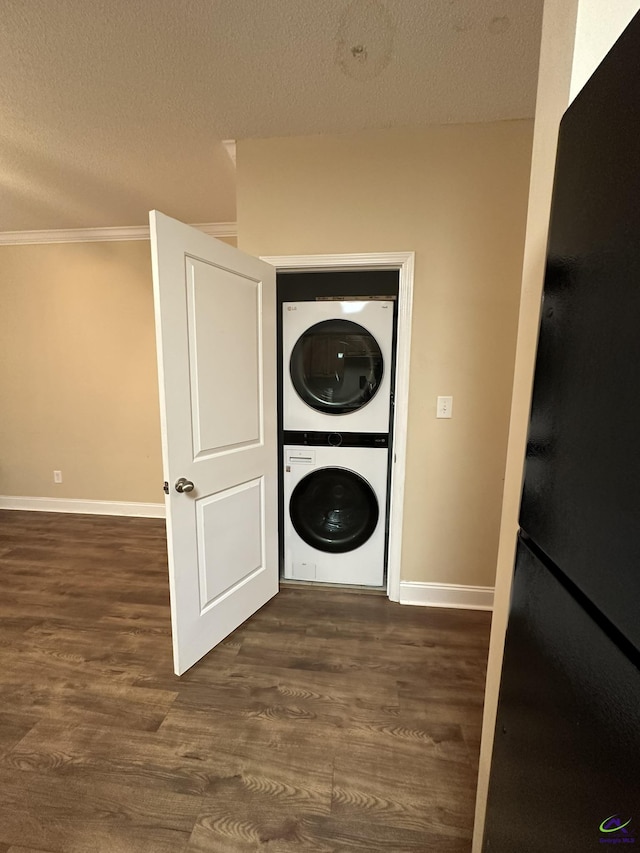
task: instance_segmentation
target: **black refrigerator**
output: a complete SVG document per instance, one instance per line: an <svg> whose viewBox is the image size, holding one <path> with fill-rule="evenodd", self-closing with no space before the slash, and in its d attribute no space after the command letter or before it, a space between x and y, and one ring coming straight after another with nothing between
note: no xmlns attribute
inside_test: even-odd
<svg viewBox="0 0 640 853"><path fill-rule="evenodd" d="M484 853L587 852L607 847L640 844L640 13L633 20L564 115L560 131L516 561L500 689L483 848Z"/></svg>

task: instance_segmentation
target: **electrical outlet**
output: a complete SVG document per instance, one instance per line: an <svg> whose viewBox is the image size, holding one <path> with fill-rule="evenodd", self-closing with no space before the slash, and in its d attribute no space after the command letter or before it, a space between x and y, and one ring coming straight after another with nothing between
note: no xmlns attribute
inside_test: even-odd
<svg viewBox="0 0 640 853"><path fill-rule="evenodd" d="M59 470L54 470L53 475L53 477L54 483L58 484L62 483L62 472Z"/></svg>
<svg viewBox="0 0 640 853"><path fill-rule="evenodd" d="M436 418L452 418L452 410L453 396L437 396L437 411Z"/></svg>

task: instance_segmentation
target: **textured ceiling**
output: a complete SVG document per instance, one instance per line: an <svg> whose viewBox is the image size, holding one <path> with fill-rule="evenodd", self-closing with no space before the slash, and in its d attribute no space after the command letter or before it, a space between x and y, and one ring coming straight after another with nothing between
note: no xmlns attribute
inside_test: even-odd
<svg viewBox="0 0 640 853"><path fill-rule="evenodd" d="M0 231L144 224L151 206L193 223L235 219L234 169L220 139L341 132L372 128L532 117L534 109L542 0L0 0Z"/></svg>

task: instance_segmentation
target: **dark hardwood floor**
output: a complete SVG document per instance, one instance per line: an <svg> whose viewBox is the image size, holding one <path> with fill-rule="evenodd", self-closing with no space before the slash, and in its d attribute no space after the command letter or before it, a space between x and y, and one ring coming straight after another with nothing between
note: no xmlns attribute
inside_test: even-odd
<svg viewBox="0 0 640 853"><path fill-rule="evenodd" d="M172 672L164 522L153 520L2 511L0 515L0 853L201 853L250 853L305 853L437 851L469 853L490 617L488 613L398 606L383 597L312 588L286 589L180 680Z"/></svg>

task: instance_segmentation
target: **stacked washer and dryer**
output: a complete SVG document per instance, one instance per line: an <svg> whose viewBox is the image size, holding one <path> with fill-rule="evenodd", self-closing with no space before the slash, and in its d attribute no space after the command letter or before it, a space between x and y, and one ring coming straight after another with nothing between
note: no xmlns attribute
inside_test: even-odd
<svg viewBox="0 0 640 853"><path fill-rule="evenodd" d="M394 302L379 299L345 300L290 302L283 303L282 333L283 351L283 420L284 576L288 579L378 587L384 585L387 507L394 328Z"/></svg>

